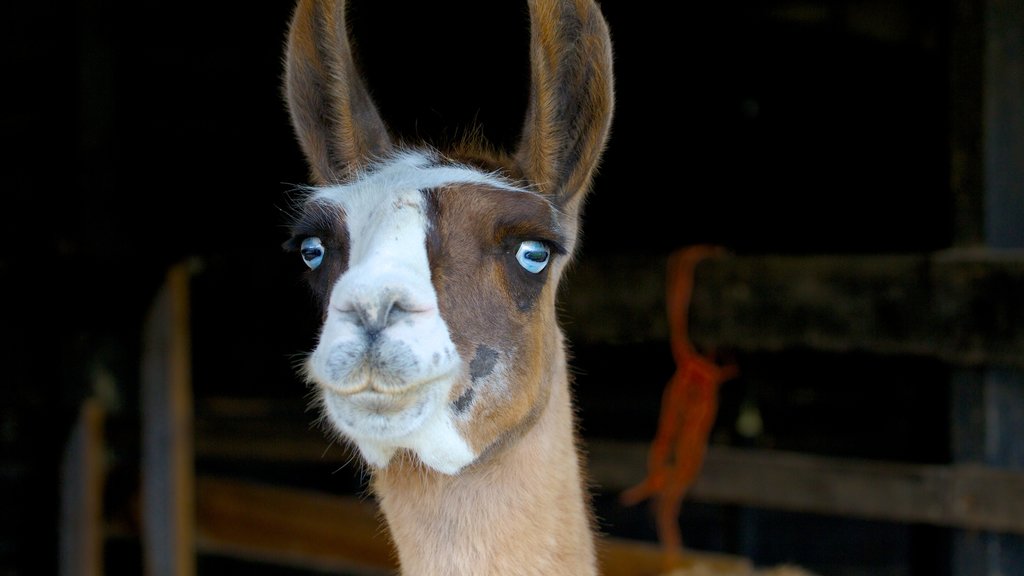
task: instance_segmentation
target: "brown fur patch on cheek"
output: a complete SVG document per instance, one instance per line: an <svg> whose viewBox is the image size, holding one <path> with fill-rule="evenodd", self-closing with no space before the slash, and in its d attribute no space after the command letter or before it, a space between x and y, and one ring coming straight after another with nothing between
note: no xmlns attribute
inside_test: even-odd
<svg viewBox="0 0 1024 576"><path fill-rule="evenodd" d="M537 299L545 302L529 313L512 312L511 317L519 318L504 345L493 353L493 365L489 345L478 345L468 368L469 383L452 407L462 407L463 412L457 412L460 432L474 450L486 457L517 438L530 429L546 405L552 379L546 369L559 342L557 329L553 322L549 324L546 302L554 290L542 290Z"/></svg>
<svg viewBox="0 0 1024 576"><path fill-rule="evenodd" d="M521 237L545 236L546 225L551 219L549 206L541 199L521 193L506 193L473 188L440 190L428 197L432 224L427 243L438 305L464 364L463 375L450 393L449 404L461 435L477 453L495 449L528 428L546 399L547 374L541 374L547 356L541 344L549 339L543 336L543 301L551 277L546 270L534 276L518 265L515 252ZM498 219L509 216L522 227L516 228Z"/></svg>
<svg viewBox="0 0 1024 576"><path fill-rule="evenodd" d="M452 407L457 415L466 413L472 404L476 394L476 387L481 380L489 376L494 370L499 358L499 351L486 345L480 345L476 349L473 359L469 365L469 371L470 383L463 393L452 403Z"/></svg>
<svg viewBox="0 0 1024 576"><path fill-rule="evenodd" d="M509 355L502 355L500 369L491 376L499 380L492 380L485 385L476 387L476 397L470 410L471 416L460 429L466 439L483 460L498 452L521 436L533 426L546 405L550 390L551 377L545 371L551 356L552 350L540 344L551 339L545 336L543 328L532 326L519 334L523 339Z"/></svg>
<svg viewBox="0 0 1024 576"><path fill-rule="evenodd" d="M490 375L493 371L498 359L498 351L485 345L482 345L477 348L474 358L470 364L470 376L472 381L475 382L486 376Z"/></svg>

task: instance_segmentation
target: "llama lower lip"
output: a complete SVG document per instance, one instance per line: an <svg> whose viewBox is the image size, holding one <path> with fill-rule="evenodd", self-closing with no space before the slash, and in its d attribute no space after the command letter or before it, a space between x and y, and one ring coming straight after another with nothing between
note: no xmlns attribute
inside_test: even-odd
<svg viewBox="0 0 1024 576"><path fill-rule="evenodd" d="M321 388L340 397L365 397L374 396L393 399L407 397L415 397L439 386L450 386L451 381L458 376L458 365L450 366L444 366L442 370L435 370L423 375L416 379L400 382L393 378L384 378L372 371L365 372L360 380L345 382L343 386L325 378L314 378L312 381Z"/></svg>
<svg viewBox="0 0 1024 576"><path fill-rule="evenodd" d="M368 391L344 396L344 401L349 403L355 408L366 413L383 416L401 413L406 411L419 400L418 395L412 394L401 395L387 394L381 394L376 392Z"/></svg>
<svg viewBox="0 0 1024 576"><path fill-rule="evenodd" d="M369 438L384 441L405 436L421 424L433 403L431 394L386 395L369 391L352 394L341 394L325 389L323 399L329 418L342 432L356 438Z"/></svg>

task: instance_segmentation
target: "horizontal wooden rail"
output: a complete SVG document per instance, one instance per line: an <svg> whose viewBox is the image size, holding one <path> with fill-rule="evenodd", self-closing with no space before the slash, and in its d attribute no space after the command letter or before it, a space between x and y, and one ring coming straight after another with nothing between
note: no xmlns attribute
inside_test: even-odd
<svg viewBox="0 0 1024 576"><path fill-rule="evenodd" d="M777 451L710 446L701 475L687 497L699 501L862 518L1024 534L1024 472L973 465L916 465L819 456ZM230 418L212 420L207 409L197 423L196 452L200 459L235 459L268 462L318 462L341 466L354 457L342 444L330 444L323 434L301 423L272 418L274 409L251 402L251 408ZM645 475L647 444L589 438L586 444L591 479L604 491L615 492L639 482Z"/></svg>
<svg viewBox="0 0 1024 576"><path fill-rule="evenodd" d="M355 498L220 478L200 477L197 484L197 543L201 551L252 559L278 564L323 570L349 571L367 575L393 574L396 563L391 543L379 520L374 503Z"/></svg>
<svg viewBox="0 0 1024 576"><path fill-rule="evenodd" d="M775 351L795 349L922 356L964 366L997 365L1024 367L1024 252L1000 252L981 250L914 255L869 256L859 255L799 256L722 256L703 261L697 268L690 314L690 336L699 347L743 351ZM667 340L664 299L666 259L631 255L584 259L571 270L562 300L563 317L571 341L578 342L630 343Z"/></svg>
<svg viewBox="0 0 1024 576"><path fill-rule="evenodd" d="M235 480L226 478L200 477L197 483L197 543L201 551L270 562L282 565L323 570L340 570L367 576L394 574L397 564L391 543L372 500ZM604 538L598 544L603 574L607 576L657 576L665 573L665 559L656 544L613 538ZM677 562L678 567L700 568L694 574L748 574L752 568L749 560L726 555L687 551Z"/></svg>
<svg viewBox="0 0 1024 576"><path fill-rule="evenodd" d="M1024 471L1008 471L976 465L919 465L836 458L772 451L712 446L708 451L701 473L687 497L695 501L737 505L907 523L922 523L952 527L1024 534ZM637 444L611 441L592 441L588 444L591 477L604 490L616 492L641 482L645 472L646 448Z"/></svg>

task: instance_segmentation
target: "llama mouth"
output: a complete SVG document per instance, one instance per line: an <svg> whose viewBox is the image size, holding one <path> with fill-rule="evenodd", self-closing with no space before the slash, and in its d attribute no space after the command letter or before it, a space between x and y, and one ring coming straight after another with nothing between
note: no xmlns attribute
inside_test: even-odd
<svg viewBox="0 0 1024 576"><path fill-rule="evenodd" d="M360 341L342 340L320 345L309 358L306 369L307 377L318 385L341 395L353 395L370 391L386 395L400 396L418 393L418 389L431 385L434 381L452 378L460 370L460 362L452 344L451 349L432 351L398 338L387 338L370 345Z"/></svg>
<svg viewBox="0 0 1024 576"><path fill-rule="evenodd" d="M354 409L366 414L383 417L391 416L404 413L411 410L418 411L418 405L422 405L422 398L409 394L390 394L369 390L353 394L344 394L344 401L350 404Z"/></svg>
<svg viewBox="0 0 1024 576"><path fill-rule="evenodd" d="M421 390L426 390L435 385L450 386L460 371L454 368L413 377L398 378L393 374L367 368L360 371L358 375L350 375L349 379L339 382L311 374L310 381L326 391L342 397L353 398L355 403L364 403L398 402L404 398L412 398L422 394Z"/></svg>
<svg viewBox="0 0 1024 576"><path fill-rule="evenodd" d="M435 378L427 382L416 385L413 392L397 394L390 391L384 392L376 391L368 384L360 392L338 391L329 386L322 386L323 404L328 419L343 434L354 439L366 438L377 441L392 440L413 434L436 412L445 406L451 383L449 378Z"/></svg>

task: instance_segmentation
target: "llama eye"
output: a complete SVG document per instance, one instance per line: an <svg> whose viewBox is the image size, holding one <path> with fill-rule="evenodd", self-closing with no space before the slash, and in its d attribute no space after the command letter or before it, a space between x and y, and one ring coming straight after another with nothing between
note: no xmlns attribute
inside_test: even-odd
<svg viewBox="0 0 1024 576"><path fill-rule="evenodd" d="M324 248L321 240L317 237L308 237L303 240L300 247L300 253L305 264L311 269L315 269L321 264L324 254Z"/></svg>
<svg viewBox="0 0 1024 576"><path fill-rule="evenodd" d="M546 266L550 258L550 249L543 243L538 241L528 240L521 243L516 254L516 259L523 268L529 272L536 274L542 271Z"/></svg>

